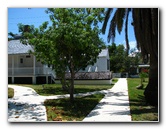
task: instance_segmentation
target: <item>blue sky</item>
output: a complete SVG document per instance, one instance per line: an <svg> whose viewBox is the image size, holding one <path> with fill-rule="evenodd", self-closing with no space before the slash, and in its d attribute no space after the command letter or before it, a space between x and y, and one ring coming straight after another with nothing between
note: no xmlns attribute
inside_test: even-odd
<svg viewBox="0 0 166 129"><path fill-rule="evenodd" d="M14 34L18 34L18 28L17 24L19 23L33 25L36 27L38 27L45 21L49 21L49 15L45 13L46 8L30 8L32 9L24 8L8 8L8 32L13 32ZM129 35L130 48L135 48L136 46L135 35L134 37L133 27L130 25L132 18L131 14L129 17L129 29L128 27ZM116 35L115 42L117 45L120 44L124 44L125 47L125 37L124 28L120 35L119 35L117 31ZM107 29L105 35L100 35L101 39L102 37L104 41L108 46L112 42L108 43L107 40L108 28L109 28L107 25ZM102 26L101 24L100 28Z"/></svg>

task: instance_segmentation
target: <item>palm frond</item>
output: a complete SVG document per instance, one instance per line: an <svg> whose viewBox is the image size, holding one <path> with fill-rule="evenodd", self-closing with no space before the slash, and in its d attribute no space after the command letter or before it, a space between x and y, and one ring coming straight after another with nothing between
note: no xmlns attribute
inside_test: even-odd
<svg viewBox="0 0 166 129"><path fill-rule="evenodd" d="M115 31L116 29L116 14L115 14L110 22L110 26L107 38L107 40L109 43L111 38L113 43L116 35ZM115 11L115 13L116 13L116 12Z"/></svg>
<svg viewBox="0 0 166 129"><path fill-rule="evenodd" d="M11 32L8 33L9 36L14 37L16 35Z"/></svg>
<svg viewBox="0 0 166 129"><path fill-rule="evenodd" d="M130 49L128 37L128 20L130 9L126 9L125 13L126 11L126 15L125 28L125 34L126 46L127 56L129 53L129 49Z"/></svg>
<svg viewBox="0 0 166 129"><path fill-rule="evenodd" d="M142 36L142 31L141 18L142 20L141 14L139 10L140 9L134 8L136 9L132 9L133 24L135 36L137 43L137 48L140 49L141 45L140 47L140 43L143 42L140 40L142 40L141 36L142 38L141 34Z"/></svg>
<svg viewBox="0 0 166 129"><path fill-rule="evenodd" d="M151 18L152 22L152 31L154 35L157 34L158 34L158 20L155 19L158 19L158 9L156 8L152 8L151 11L151 16L152 20Z"/></svg>
<svg viewBox="0 0 166 129"><path fill-rule="evenodd" d="M122 30L124 21L126 16L126 9L124 8L118 8L116 12L116 21L118 33L120 34Z"/></svg>
<svg viewBox="0 0 166 129"><path fill-rule="evenodd" d="M113 8L108 8L105 15L104 23L102 27L102 33L105 34L105 32L107 25L108 21L113 10Z"/></svg>

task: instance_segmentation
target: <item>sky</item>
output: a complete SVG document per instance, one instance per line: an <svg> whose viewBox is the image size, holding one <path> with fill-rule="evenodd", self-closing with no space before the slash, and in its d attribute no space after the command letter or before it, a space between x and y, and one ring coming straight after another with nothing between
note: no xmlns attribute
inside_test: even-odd
<svg viewBox="0 0 166 129"><path fill-rule="evenodd" d="M18 23L33 25L37 28L44 22L47 21L49 21L49 15L45 13L46 8L12 8L8 8L8 33L11 32L15 34L19 34L18 29ZM132 25L131 27L131 23L132 17L130 13L129 18L129 26L128 30L130 49L134 48L136 47L136 43L134 33ZM120 35L118 34L120 33L116 32L115 42L117 45L122 44L126 47L125 42L125 38L124 27L123 30ZM107 41L107 37L109 26L107 25L106 33L104 35L102 34L99 36L102 38L106 45L111 45L111 40L109 44ZM102 24L100 24L99 27L102 27Z"/></svg>

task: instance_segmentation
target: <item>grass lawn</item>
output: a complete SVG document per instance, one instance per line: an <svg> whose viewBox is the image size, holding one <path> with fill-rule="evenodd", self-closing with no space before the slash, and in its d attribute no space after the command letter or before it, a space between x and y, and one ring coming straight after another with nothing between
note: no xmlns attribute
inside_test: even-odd
<svg viewBox="0 0 166 129"><path fill-rule="evenodd" d="M143 89L136 89L136 85L137 87L140 83L140 79L138 78L128 78L128 88L129 94L130 108L132 117L132 121L158 121L158 109L152 106L148 105L145 101L144 95L143 93L148 82L148 79L144 80L146 81L144 83L143 81L144 87Z"/></svg>
<svg viewBox="0 0 166 129"><path fill-rule="evenodd" d="M14 89L12 88L8 88L8 98L13 98L14 96Z"/></svg>
<svg viewBox="0 0 166 129"><path fill-rule="evenodd" d="M82 121L90 112L99 102L104 96L103 94L96 94L94 95L93 95L85 97L76 97L74 103L75 104L71 104L69 98L55 100L46 100L44 103L45 107L46 105L47 116L47 120L50 121Z"/></svg>
<svg viewBox="0 0 166 129"><path fill-rule="evenodd" d="M55 95L59 95L68 94L68 92L67 91L63 91L62 88L61 84L45 84L44 86L44 90L42 86L43 85L30 85L22 84L18 84L18 85L32 88L40 95L46 96ZM112 88L112 86L119 80L115 78L116 79L113 79L111 86L110 84L96 85L75 85L74 88L74 92L75 94L79 93L83 93L97 91L104 90Z"/></svg>

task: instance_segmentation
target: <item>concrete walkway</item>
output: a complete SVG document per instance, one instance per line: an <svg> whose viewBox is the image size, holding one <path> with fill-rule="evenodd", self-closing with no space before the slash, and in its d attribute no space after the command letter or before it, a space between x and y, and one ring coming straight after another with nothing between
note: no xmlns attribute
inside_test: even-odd
<svg viewBox="0 0 166 129"><path fill-rule="evenodd" d="M69 97L69 94L64 95L46 96L41 96L36 93L32 88L25 87L14 85L9 85L7 86L14 89L14 97L8 99L8 121L11 122L31 122L36 121L41 122L39 121L46 122L47 120L47 118L46 109L44 105L44 101L47 99L56 99L65 98ZM98 93L106 94L109 92L106 90L100 90L102 91L97 91L84 93L74 94L74 97L81 96L87 96Z"/></svg>
<svg viewBox="0 0 166 129"><path fill-rule="evenodd" d="M9 85L7 86L14 89L14 97L8 99L8 121L11 122L24 122L41 121L45 121L47 120L46 115L46 109L44 105L43 106L44 99L43 97L38 95L33 89L27 87L23 87L14 85Z"/></svg>
<svg viewBox="0 0 166 129"><path fill-rule="evenodd" d="M109 91L105 96L93 110L85 117L83 121L88 122L114 122L130 122L131 120L130 110L128 94L128 87L126 78L120 78L117 83L112 87L114 88L107 90Z"/></svg>
<svg viewBox="0 0 166 129"><path fill-rule="evenodd" d="M127 84L127 83L126 79L119 79L119 80L114 86L112 89L99 91L84 93L75 94L74 96L87 96L92 94L101 93L105 94L105 96L95 108L90 113L83 121L87 122L102 121L106 122L117 121L122 121L126 122L127 121L131 121L130 111L128 99ZM27 87L23 87L14 85L9 85L7 86L13 88L15 93L13 98L8 99L8 121L11 122L33 122L31 121L46 122L47 120L46 109L43 103L47 99L57 99L69 97L69 94L64 95L46 96L41 96L36 93L33 89Z"/></svg>

